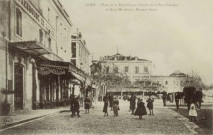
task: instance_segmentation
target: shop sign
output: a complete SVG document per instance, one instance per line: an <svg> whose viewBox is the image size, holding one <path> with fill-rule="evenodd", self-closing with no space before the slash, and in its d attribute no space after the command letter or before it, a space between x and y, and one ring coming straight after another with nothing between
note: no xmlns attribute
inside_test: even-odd
<svg viewBox="0 0 213 135"><path fill-rule="evenodd" d="M16 0L16 2L21 8L22 6L22 9L34 19L43 29L53 37L55 38L55 31L52 27L44 18L31 3L27 0Z"/></svg>

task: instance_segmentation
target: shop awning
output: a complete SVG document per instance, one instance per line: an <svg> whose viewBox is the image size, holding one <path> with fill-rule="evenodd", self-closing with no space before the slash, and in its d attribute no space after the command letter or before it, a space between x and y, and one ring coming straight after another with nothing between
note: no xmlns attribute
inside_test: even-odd
<svg viewBox="0 0 213 135"><path fill-rule="evenodd" d="M29 54L36 56L47 54L51 54L51 51L47 48L44 46L40 44L35 40L33 41L25 41L15 42L11 42L9 43L11 47L13 47L17 48L17 49Z"/></svg>
<svg viewBox="0 0 213 135"><path fill-rule="evenodd" d="M85 82L85 78L84 78L78 74L74 72L71 72L72 75L78 80L82 82Z"/></svg>
<svg viewBox="0 0 213 135"><path fill-rule="evenodd" d="M37 63L38 69L38 73L42 75L54 74L57 75L64 75L70 71L69 68L70 70L70 63L68 62L58 61L42 60L43 61L38 61Z"/></svg>
<svg viewBox="0 0 213 135"><path fill-rule="evenodd" d="M43 60L41 60L37 62L38 70L39 74L44 75L54 74L55 75L65 75L67 78L74 79L78 80L83 83L84 81L85 83L85 78L78 74L76 74L80 72L78 68L73 65L69 62L57 61ZM83 73L82 70L81 73Z"/></svg>

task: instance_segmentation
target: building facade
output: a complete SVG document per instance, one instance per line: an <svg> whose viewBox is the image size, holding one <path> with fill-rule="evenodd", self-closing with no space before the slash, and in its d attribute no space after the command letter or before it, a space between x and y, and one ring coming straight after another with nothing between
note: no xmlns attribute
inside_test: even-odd
<svg viewBox="0 0 213 135"><path fill-rule="evenodd" d="M127 77L128 79L131 83L133 87L131 88L127 87L117 88L119 87L111 86L99 85L98 89L96 92L96 97L103 97L107 93L113 93L113 95L122 95L128 93L130 94L131 92L138 91L142 91L141 88L137 88L137 90L134 88L133 88L134 83L140 81L142 82L143 81L145 82L151 79L151 75L152 69L151 70L152 64L152 62L148 60L138 58L138 57L125 56L118 53L116 54L111 56L107 56L101 57L99 61L93 61L93 63L91 66L91 76L95 77L99 71L100 69L102 73L106 72L111 73L115 73L122 74L123 77Z"/></svg>
<svg viewBox="0 0 213 135"><path fill-rule="evenodd" d="M71 53L72 55L70 61L72 64L81 70L86 74L88 75L84 80L83 78L81 79L85 81L85 85L90 85L90 77L88 77L90 74L90 53L86 45L86 41L82 38L82 34L80 32L76 32L78 33L72 34L71 39ZM77 95L82 95L81 89L81 85L75 85L74 87L76 96ZM86 93L85 91L84 93Z"/></svg>
<svg viewBox="0 0 213 135"><path fill-rule="evenodd" d="M76 33L78 34L72 34L72 40L71 47L72 52L71 63L72 63L77 67L82 70L87 74L90 74L90 53L86 45L86 41L83 39L82 38L82 34L80 33Z"/></svg>
<svg viewBox="0 0 213 135"><path fill-rule="evenodd" d="M11 110L35 109L40 108L52 107L64 104L68 101L71 92L70 83L73 78L80 80L78 76L85 76L84 72L74 66L70 63L71 51L70 47L71 39L71 32L72 24L68 15L61 4L58 0L1 0L0 3L0 52L1 57L0 61L3 65L0 69L0 89L4 89L9 91L13 91L15 93L8 97L8 101L11 105ZM4 103L4 95L0 92L0 103Z"/></svg>
<svg viewBox="0 0 213 135"><path fill-rule="evenodd" d="M168 93L179 92L177 91L182 92L183 90L183 86L185 85L183 85L188 79L187 75L183 73L182 73L179 71L175 71L175 72L168 76L151 76L151 80L152 84L156 85L157 88L158 86L158 90L161 91L166 91Z"/></svg>
<svg viewBox="0 0 213 135"><path fill-rule="evenodd" d="M118 72L123 74L124 75L128 77L131 82L139 81L144 80L149 80L151 75L151 68L152 62L148 60L137 58L139 57L124 56L118 53L117 54L110 56L106 56L101 58L100 61L105 66L109 66L109 70L115 69L119 71ZM110 72L112 72L111 70Z"/></svg>

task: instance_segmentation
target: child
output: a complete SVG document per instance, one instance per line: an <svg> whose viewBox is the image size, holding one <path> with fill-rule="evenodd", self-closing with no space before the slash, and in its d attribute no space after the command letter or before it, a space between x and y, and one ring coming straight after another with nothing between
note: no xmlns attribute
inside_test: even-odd
<svg viewBox="0 0 213 135"><path fill-rule="evenodd" d="M193 118L196 122L197 121L196 116L197 118L197 109L194 102L192 102L190 106L189 114L190 118L190 121L193 121Z"/></svg>
<svg viewBox="0 0 213 135"><path fill-rule="evenodd" d="M154 100L150 95L149 98L147 100L147 106L150 112L149 116L150 115L153 115L154 117L153 110L153 104Z"/></svg>
<svg viewBox="0 0 213 135"><path fill-rule="evenodd" d="M114 116L118 116L119 104L119 102L116 98L115 96L113 103L113 106Z"/></svg>
<svg viewBox="0 0 213 135"><path fill-rule="evenodd" d="M85 102L85 114L88 113L89 115L89 111L91 102L89 98L87 96L84 102Z"/></svg>
<svg viewBox="0 0 213 135"><path fill-rule="evenodd" d="M142 120L142 115L146 115L147 114L146 109L142 100L143 99L139 99L137 103L137 108L134 115L138 115L140 120L141 118Z"/></svg>

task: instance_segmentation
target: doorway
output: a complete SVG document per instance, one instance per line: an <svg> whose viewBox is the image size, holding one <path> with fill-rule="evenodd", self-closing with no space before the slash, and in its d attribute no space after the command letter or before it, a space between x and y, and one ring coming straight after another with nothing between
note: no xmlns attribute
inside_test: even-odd
<svg viewBox="0 0 213 135"><path fill-rule="evenodd" d="M18 64L14 66L14 74L15 72L14 80L15 84L14 82L14 104L15 110L23 110L23 67L20 65Z"/></svg>

